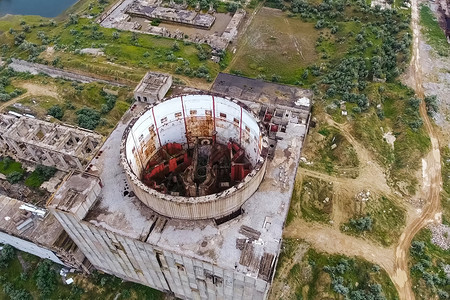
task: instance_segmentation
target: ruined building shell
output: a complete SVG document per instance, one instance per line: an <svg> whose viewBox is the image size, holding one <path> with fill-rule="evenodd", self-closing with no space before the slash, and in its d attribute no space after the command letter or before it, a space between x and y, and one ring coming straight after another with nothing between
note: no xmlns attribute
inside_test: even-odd
<svg viewBox="0 0 450 300"><path fill-rule="evenodd" d="M238 101L207 94L195 94L174 97L151 106L131 121L124 133L121 148L121 163L125 170L129 184L138 198L149 207L160 214L168 217L182 219L218 219L236 212L244 203L258 188L264 176L266 166L267 140L265 128L261 125L258 119L243 104ZM231 145L243 150L248 167L236 184L224 190L210 194L201 192L195 196L182 196L177 193L163 192L144 184L142 175L151 160L161 148L171 144L183 145L183 152L193 148L197 145L214 144L228 145L232 157Z"/></svg>

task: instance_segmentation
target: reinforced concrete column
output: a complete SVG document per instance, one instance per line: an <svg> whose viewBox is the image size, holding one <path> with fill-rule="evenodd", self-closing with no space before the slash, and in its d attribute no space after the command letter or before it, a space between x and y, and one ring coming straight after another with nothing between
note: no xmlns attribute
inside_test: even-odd
<svg viewBox="0 0 450 300"><path fill-rule="evenodd" d="M40 160L37 156L35 151L34 150L31 146L32 145L26 144L25 144L27 152L33 157L34 161L39 162Z"/></svg>

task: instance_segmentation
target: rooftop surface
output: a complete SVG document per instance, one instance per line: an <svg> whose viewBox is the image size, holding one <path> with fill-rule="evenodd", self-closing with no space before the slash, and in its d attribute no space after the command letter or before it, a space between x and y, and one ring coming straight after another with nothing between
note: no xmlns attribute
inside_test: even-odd
<svg viewBox="0 0 450 300"><path fill-rule="evenodd" d="M225 73L219 73L211 89L212 91L236 98L255 102L263 104L281 105L293 108L299 108L298 99L305 97L311 99L313 94L312 91L299 88L294 86L284 85L263 81L263 80L247 78Z"/></svg>
<svg viewBox="0 0 450 300"><path fill-rule="evenodd" d="M63 228L53 215L49 214L44 218L39 217L40 212L41 214L47 213L45 209L39 209L37 214L35 211L35 207L26 203L6 196L0 195L0 230L14 236L48 247L54 244L55 242L63 232Z"/></svg>
<svg viewBox="0 0 450 300"><path fill-rule="evenodd" d="M153 94L158 92L166 83L170 76L170 75L162 73L151 72L147 72L143 79L140 82L137 86L134 91L136 93L151 93Z"/></svg>

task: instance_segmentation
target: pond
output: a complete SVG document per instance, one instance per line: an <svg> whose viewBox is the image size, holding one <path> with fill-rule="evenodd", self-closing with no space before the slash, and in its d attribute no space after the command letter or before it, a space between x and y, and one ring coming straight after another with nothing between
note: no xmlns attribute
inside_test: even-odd
<svg viewBox="0 0 450 300"><path fill-rule="evenodd" d="M78 0L0 0L0 17L7 14L24 15L39 15L43 17L47 17L51 18L56 17L76 2Z"/></svg>

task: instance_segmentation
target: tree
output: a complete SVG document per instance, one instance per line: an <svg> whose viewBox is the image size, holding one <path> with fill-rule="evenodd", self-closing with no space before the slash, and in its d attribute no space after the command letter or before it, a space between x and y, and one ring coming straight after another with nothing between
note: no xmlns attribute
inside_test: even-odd
<svg viewBox="0 0 450 300"><path fill-rule="evenodd" d="M47 181L51 178L53 177L56 172L56 168L55 167L40 165L38 165L34 171L42 181Z"/></svg>
<svg viewBox="0 0 450 300"><path fill-rule="evenodd" d="M96 128L100 121L100 114L96 111L92 109L88 108L82 108L76 112L78 124L80 127L92 130Z"/></svg>
<svg viewBox="0 0 450 300"><path fill-rule="evenodd" d="M61 120L64 115L64 112L62 108L58 105L53 105L55 106L50 107L50 109L48 109L48 115L50 115L59 120Z"/></svg>
<svg viewBox="0 0 450 300"><path fill-rule="evenodd" d="M417 109L418 109L421 101L419 98L413 97L409 99L409 104L412 108Z"/></svg>
<svg viewBox="0 0 450 300"><path fill-rule="evenodd" d="M117 40L120 36L120 33L118 31L114 31L112 35L113 39Z"/></svg>
<svg viewBox="0 0 450 300"><path fill-rule="evenodd" d="M57 285L57 275L55 271L52 267L52 262L46 259L39 263L36 274L35 273L36 281L36 285L38 289L43 297L48 297L55 289Z"/></svg>
<svg viewBox="0 0 450 300"><path fill-rule="evenodd" d="M371 217L370 216L366 216L358 219L351 219L350 221L350 225L359 231L368 231L372 230L372 224L373 222Z"/></svg>
<svg viewBox="0 0 450 300"><path fill-rule="evenodd" d="M0 252L0 268L5 268L7 267L9 262L15 257L15 248L8 244L6 244Z"/></svg>
<svg viewBox="0 0 450 300"><path fill-rule="evenodd" d="M174 51L175 52L180 50L180 47L178 43L176 42L174 42L172 46L172 51Z"/></svg>
<svg viewBox="0 0 450 300"><path fill-rule="evenodd" d="M12 184L13 184L17 183L21 181L23 177L23 173L16 171L14 171L10 173L6 176L7 181Z"/></svg>
<svg viewBox="0 0 450 300"><path fill-rule="evenodd" d="M430 96L426 96L424 99L424 100L426 104L427 110L429 115L432 115L438 111L437 97L436 95L432 95Z"/></svg>

